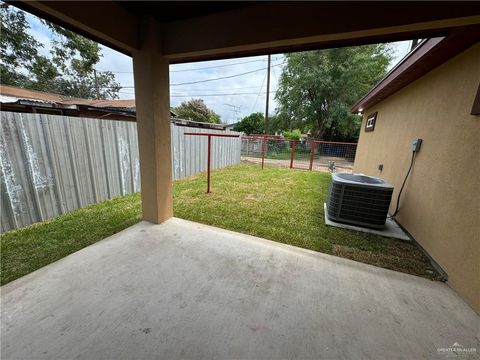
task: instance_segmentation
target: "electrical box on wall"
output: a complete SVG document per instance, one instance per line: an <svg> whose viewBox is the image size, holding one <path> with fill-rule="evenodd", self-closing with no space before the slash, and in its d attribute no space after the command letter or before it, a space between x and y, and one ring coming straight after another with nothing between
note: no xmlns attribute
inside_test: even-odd
<svg viewBox="0 0 480 360"><path fill-rule="evenodd" d="M418 153L421 147L422 141L422 139L413 139L412 142L411 146L412 148L412 152L414 152Z"/></svg>

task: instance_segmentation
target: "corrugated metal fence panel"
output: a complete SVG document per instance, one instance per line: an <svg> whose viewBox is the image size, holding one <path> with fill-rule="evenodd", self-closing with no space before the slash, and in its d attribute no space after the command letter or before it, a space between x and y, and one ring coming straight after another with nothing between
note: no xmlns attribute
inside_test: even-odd
<svg viewBox="0 0 480 360"><path fill-rule="evenodd" d="M0 150L1 202L0 210L1 232L21 227L50 218L81 207L117 196L140 191L140 172L136 123L84 118L75 118L51 115L2 112L0 124ZM172 124L171 130L172 142L172 174L174 179L180 179L206 170L207 138L202 136L184 136L185 132L224 132L178 126ZM212 168L219 168L235 164L240 162L241 143L240 138L213 138L212 143Z"/></svg>

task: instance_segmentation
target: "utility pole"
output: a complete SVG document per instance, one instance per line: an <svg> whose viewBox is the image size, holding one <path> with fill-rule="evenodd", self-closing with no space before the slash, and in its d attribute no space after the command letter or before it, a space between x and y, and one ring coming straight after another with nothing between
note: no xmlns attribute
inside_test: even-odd
<svg viewBox="0 0 480 360"><path fill-rule="evenodd" d="M99 86L98 82L96 69L93 69L94 74L94 78L96 91L97 99L100 99L100 95Z"/></svg>
<svg viewBox="0 0 480 360"><path fill-rule="evenodd" d="M267 134L269 133L269 107L270 79L271 56L270 54L269 54L268 55L267 77L266 96L265 116L265 128L264 133Z"/></svg>
<svg viewBox="0 0 480 360"><path fill-rule="evenodd" d="M223 104L232 108L232 114L233 122L238 119L237 116L240 111L241 107L239 106L234 105L225 103Z"/></svg>

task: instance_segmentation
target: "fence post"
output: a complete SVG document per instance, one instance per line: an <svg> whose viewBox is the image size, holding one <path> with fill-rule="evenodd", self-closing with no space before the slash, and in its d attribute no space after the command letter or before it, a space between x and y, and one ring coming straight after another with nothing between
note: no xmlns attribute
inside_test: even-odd
<svg viewBox="0 0 480 360"><path fill-rule="evenodd" d="M261 167L263 171L264 165L265 156L266 150L266 141L267 141L266 137L263 137L262 144L262 160Z"/></svg>
<svg viewBox="0 0 480 360"><path fill-rule="evenodd" d="M202 132L198 133L192 132L184 132L184 136L206 136L208 137L207 160L207 194L210 193L211 173L210 175L211 169L211 138L213 137L217 137L230 138L234 137L238 138L240 135L227 134L215 133L210 133Z"/></svg>
<svg viewBox="0 0 480 360"><path fill-rule="evenodd" d="M310 142L311 146L310 161L309 170L312 171L313 167L314 155L315 143L316 142L312 141Z"/></svg>
<svg viewBox="0 0 480 360"><path fill-rule="evenodd" d="M210 181L211 163L211 135L208 135L208 153L207 158L208 156L207 163L207 194L210 193Z"/></svg>
<svg viewBox="0 0 480 360"><path fill-rule="evenodd" d="M290 168L293 168L293 164L295 153L295 148L296 140L291 140L291 155L290 164Z"/></svg>

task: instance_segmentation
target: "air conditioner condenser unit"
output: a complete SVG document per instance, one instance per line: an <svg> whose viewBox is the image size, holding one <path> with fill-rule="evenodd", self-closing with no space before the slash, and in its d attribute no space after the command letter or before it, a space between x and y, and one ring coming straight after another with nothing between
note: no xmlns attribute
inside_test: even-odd
<svg viewBox="0 0 480 360"><path fill-rule="evenodd" d="M337 222L345 223L365 227L381 229L385 226L392 195L394 187L380 178L368 176L361 174L343 174L333 173L327 200L327 215L330 220Z"/></svg>

